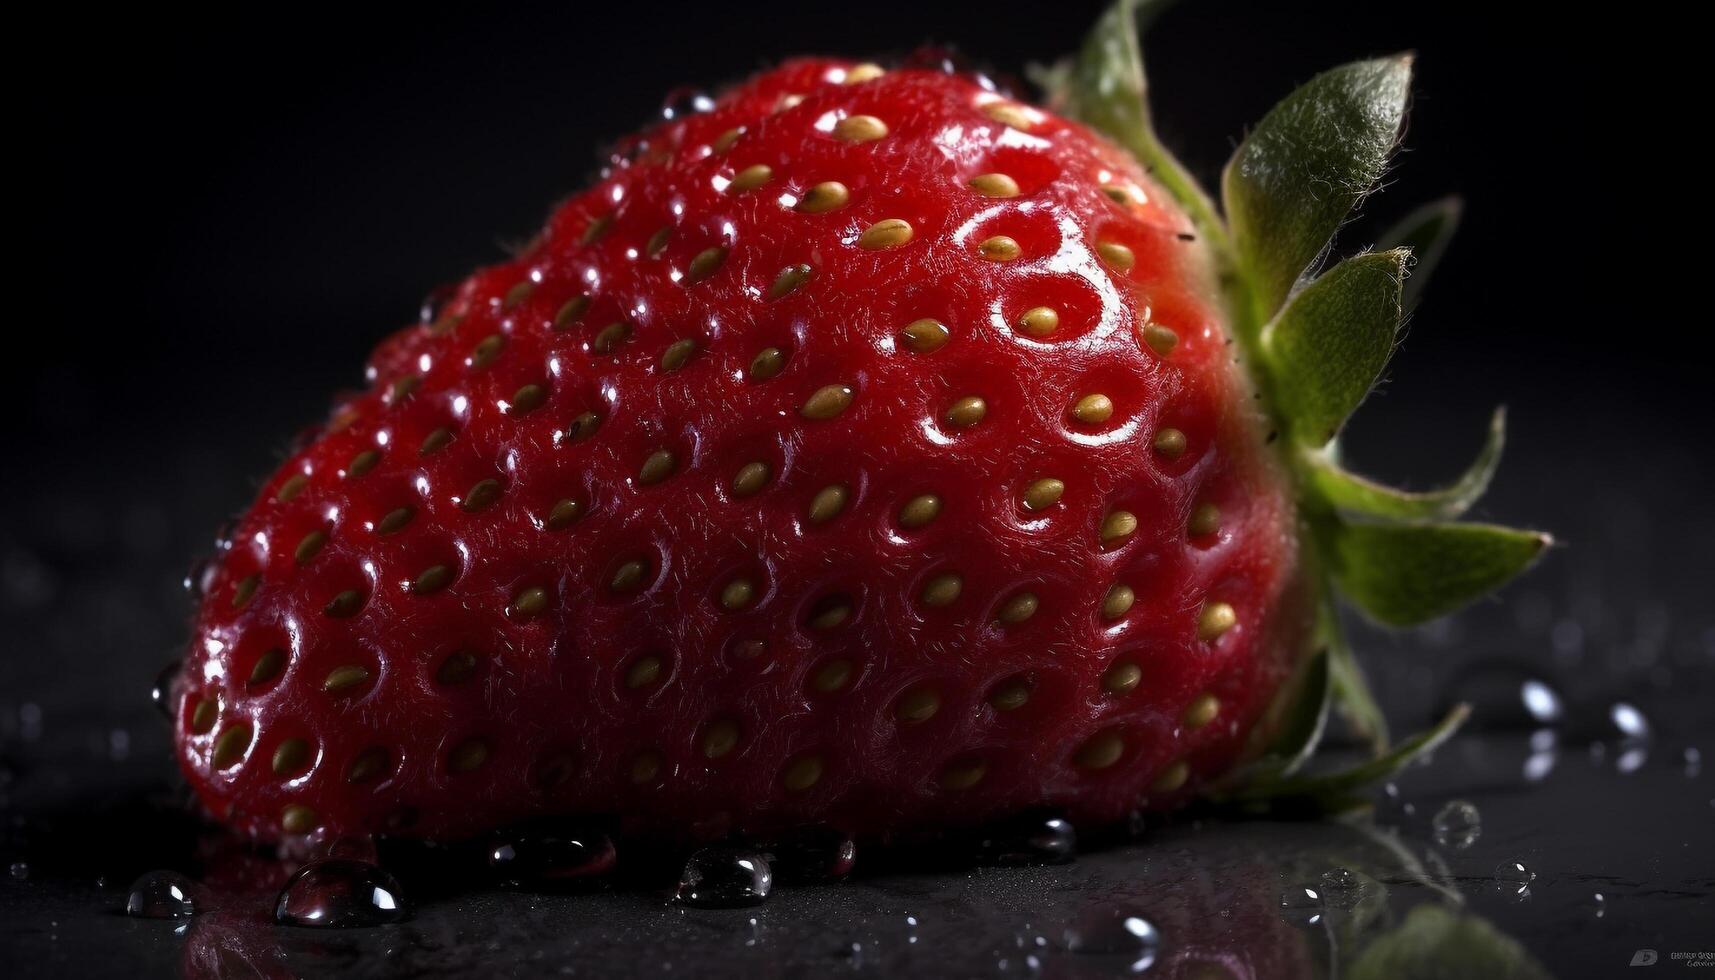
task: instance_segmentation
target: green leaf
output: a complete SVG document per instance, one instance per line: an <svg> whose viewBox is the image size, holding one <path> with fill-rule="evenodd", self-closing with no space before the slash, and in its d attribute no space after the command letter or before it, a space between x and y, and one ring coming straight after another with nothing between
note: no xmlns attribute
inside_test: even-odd
<svg viewBox="0 0 1715 980"><path fill-rule="evenodd" d="M1385 752L1389 743L1388 727L1385 714L1371 692L1354 652L1335 623L1329 649L1330 682L1335 706L1353 733L1369 742L1373 751L1378 754ZM1331 620L1334 614L1331 609L1328 614Z"/></svg>
<svg viewBox="0 0 1715 980"><path fill-rule="evenodd" d="M1325 542L1321 552L1339 588L1357 606L1380 623L1397 626L1412 625L1449 613L1500 587L1530 566L1552 539L1544 533L1471 523L1394 524L1333 522L1322 523L1319 528Z"/></svg>
<svg viewBox="0 0 1715 980"><path fill-rule="evenodd" d="M1440 978L1487 978L1491 980L1548 980L1550 974L1517 941L1499 932L1487 921L1432 901L1415 905L1398 928L1371 941L1352 962L1346 974L1353 980L1436 980Z"/></svg>
<svg viewBox="0 0 1715 980"><path fill-rule="evenodd" d="M1037 79L1048 93L1050 107L1099 131L1129 150L1142 166L1185 208L1204 236L1222 247L1228 235L1209 198L1160 141L1154 130L1148 104L1148 86L1138 34L1173 0L1118 0L1097 20L1077 55L1046 72L1040 72Z"/></svg>
<svg viewBox="0 0 1715 980"><path fill-rule="evenodd" d="M1330 453L1318 452L1307 454L1303 472L1312 491L1337 510L1388 521L1413 522L1448 520L1458 517L1477 501L1487 489L1500 462L1505 441L1505 409L1501 406L1491 417L1486 440L1474 461L1456 481L1438 490L1413 492L1391 488L1346 471L1335 462Z"/></svg>
<svg viewBox="0 0 1715 980"><path fill-rule="evenodd" d="M1460 704L1436 725L1397 744L1385 754L1346 769L1330 773L1308 773L1269 783L1259 783L1233 795L1230 799L1235 802L1266 800L1281 808L1333 812L1351 809L1357 793L1366 787L1394 776L1419 756L1432 751L1453 735L1470 714L1469 705Z"/></svg>
<svg viewBox="0 0 1715 980"><path fill-rule="evenodd" d="M1263 319L1278 309L1302 273L1321 255L1336 230L1382 175L1388 155L1395 146L1403 119L1411 70L1411 55L1357 62L1320 74L1273 107L1239 148L1223 173L1223 197L1240 263L1251 279Z"/></svg>
<svg viewBox="0 0 1715 980"><path fill-rule="evenodd" d="M1378 248L1408 248L1414 257L1403 295L1403 304L1407 312L1416 306L1431 275L1449 245L1462 216L1463 202L1458 196L1450 196L1420 206L1398 222L1381 237Z"/></svg>
<svg viewBox="0 0 1715 980"><path fill-rule="evenodd" d="M1341 262L1297 293L1262 334L1262 354L1272 373L1274 394L1298 444L1318 448L1330 442L1346 419L1372 389L1391 352L1401 318L1400 296L1408 254L1406 250L1362 254Z"/></svg>

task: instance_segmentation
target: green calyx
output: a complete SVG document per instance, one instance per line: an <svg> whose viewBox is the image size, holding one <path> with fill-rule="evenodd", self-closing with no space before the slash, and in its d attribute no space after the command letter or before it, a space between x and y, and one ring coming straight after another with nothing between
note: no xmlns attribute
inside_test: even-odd
<svg viewBox="0 0 1715 980"><path fill-rule="evenodd" d="M1457 520L1489 486L1504 444L1504 413L1497 410L1480 453L1465 474L1440 490L1407 493L1351 473L1340 462L1338 436L1345 422L1378 382L1419 291L1458 223L1459 203L1452 199L1425 205L1392 230L1378 249L1330 262L1332 237L1378 183L1400 138L1413 63L1409 54L1355 62L1321 73L1286 97L1253 128L1223 170L1219 207L1161 144L1152 127L1138 28L1166 7L1169 0L1118 0L1100 19L1077 56L1038 75L1055 109L1102 132L1130 151L1189 215L1212 252L1234 340L1281 437L1277 445L1296 483L1309 567L1322 587L1318 648L1273 711L1274 744L1211 795L1251 809L1272 801L1337 810L1353 804L1361 784L1387 775L1450 735L1464 716L1457 710L1432 729L1390 747L1383 718L1341 633L1333 599L1337 595L1377 622L1402 627L1445 615L1497 589L1527 569L1551 542L1547 534ZM1345 772L1307 775L1303 772L1335 710L1374 747L1374 758Z"/></svg>

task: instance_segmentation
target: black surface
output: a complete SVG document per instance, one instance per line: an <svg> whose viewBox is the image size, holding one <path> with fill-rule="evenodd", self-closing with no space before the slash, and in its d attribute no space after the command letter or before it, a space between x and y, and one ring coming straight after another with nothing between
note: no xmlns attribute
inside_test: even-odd
<svg viewBox="0 0 1715 980"><path fill-rule="evenodd" d="M1155 976L1218 959L1237 975L1282 976L1277 955L1302 952L1310 976L1353 966L1353 916L1333 910L1317 928L1283 924L1275 909L1281 889L1340 864L1386 880L1388 914L1357 933L1366 942L1447 887L1559 977L1622 975L1635 951L1715 952L1715 783L1691 760L1715 753L1715 625L1705 367L1689 350L1707 316L1695 306L1697 250L1673 239L1697 171L1683 160L1674 84L1676 30L1643 17L1508 19L1458 5L1203 2L1171 10L1149 42L1164 130L1200 174L1214 173L1242 129L1294 83L1342 59L1415 47L1421 73L1407 147L1390 187L1342 237L1349 249L1419 201L1453 190L1467 196L1467 220L1380 394L1364 408L1348 440L1356 464L1421 486L1462 464L1492 403L1510 404L1514 448L1479 516L1547 528L1564 542L1529 579L1466 615L1397 637L1361 630L1359 643L1400 729L1418 726L1464 666L1511 664L1559 684L1573 706L1551 772L1533 782L1529 731L1473 734L1406 776L1377 813L1412 860L1343 825L1179 824L1057 868L889 871L837 886L783 887L757 910L683 910L644 888L587 897L429 888L405 924L334 935L276 928L258 919L267 897L182 924L116 916L132 874L189 861L198 841L176 813L164 728L143 695L186 632L180 577L332 389L356 383L363 353L432 287L496 256L595 168L595 146L645 119L672 85L718 82L796 50L880 53L949 38L1004 72L1070 49L1097 6L869 4L842 10L770 3L593 10L574 5L391 14L294 6L259 22L138 10L46 26L30 37L47 65L22 88L23 166L15 203L31 257L12 285L20 301L0 366L10 409L0 419L0 867L24 861L23 878L0 876L0 959L8 975L309 974L1003 974L1038 968L1050 975L1126 973L1129 959L1066 952L1068 925L1115 907L1142 913L1162 931ZM1428 816L1455 795L1478 805L1483 835L1468 851L1435 843ZM1623 746L1605 717L1616 700L1637 704L1655 723L1650 741ZM1523 900L1492 883L1497 864L1516 859L1538 873Z"/></svg>

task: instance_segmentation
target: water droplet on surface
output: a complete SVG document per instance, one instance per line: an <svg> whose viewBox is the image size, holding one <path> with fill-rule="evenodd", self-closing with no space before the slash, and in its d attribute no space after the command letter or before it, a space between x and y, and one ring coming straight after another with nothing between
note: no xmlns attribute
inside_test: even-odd
<svg viewBox="0 0 1715 980"><path fill-rule="evenodd" d="M1608 712L1608 717L1614 729L1623 739L1648 739L1651 735L1651 726L1645 714L1631 703L1621 701L1611 705Z"/></svg>
<svg viewBox="0 0 1715 980"><path fill-rule="evenodd" d="M1695 747L1688 747L1683 751L1684 773L1687 778L1696 778L1701 772L1701 754L1699 749Z"/></svg>
<svg viewBox="0 0 1715 980"><path fill-rule="evenodd" d="M275 904L275 920L284 925L325 928L366 927L401 921L407 916L403 894L397 882L381 868L366 863L341 859L313 862L299 870L280 893Z"/></svg>
<svg viewBox="0 0 1715 980"><path fill-rule="evenodd" d="M1602 918L1605 916L1607 901L1603 893L1598 892L1593 894L1592 905L1595 918Z"/></svg>
<svg viewBox="0 0 1715 980"><path fill-rule="evenodd" d="M611 872L617 864L617 854L611 839L604 833L567 827L563 829L529 829L497 838L487 850L487 860L490 868L502 879L534 887L566 887L591 882Z"/></svg>
<svg viewBox="0 0 1715 980"><path fill-rule="evenodd" d="M769 863L763 855L754 851L722 847L708 847L694 852L686 863L675 893L675 899L681 903L702 908L732 908L756 905L766 900L772 889L773 877Z"/></svg>
<svg viewBox="0 0 1715 980"><path fill-rule="evenodd" d="M1313 925L1320 922L1325 906L1322 896L1317 887L1309 885L1291 885L1282 890L1279 905L1281 919L1299 925Z"/></svg>
<svg viewBox="0 0 1715 980"><path fill-rule="evenodd" d="M203 889L183 874L174 871L158 870L145 873L134 881L128 892L125 907L126 914L135 917L160 919L190 917L198 912Z"/></svg>
<svg viewBox="0 0 1715 980"><path fill-rule="evenodd" d="M1112 957L1125 963L1130 972L1141 973L1153 967L1161 946L1161 936L1153 922L1143 916L1121 908L1099 907L1087 910L1065 929L1062 936L1062 945L1067 951L1081 956Z"/></svg>
<svg viewBox="0 0 1715 980"><path fill-rule="evenodd" d="M1494 872L1494 879L1497 887L1501 890L1511 892L1522 898L1528 895L1530 885L1537 876L1520 861L1510 860L1499 863Z"/></svg>
<svg viewBox="0 0 1715 980"><path fill-rule="evenodd" d="M1433 817L1432 824L1435 840L1443 846L1461 850L1468 848L1481 837L1481 815L1477 807L1469 801L1455 798L1442 806Z"/></svg>
<svg viewBox="0 0 1715 980"><path fill-rule="evenodd" d="M803 883L837 880L847 877L855 867L856 849L855 839L843 832L829 827L813 827L790 834L770 844L766 853L773 875L781 881Z"/></svg>
<svg viewBox="0 0 1715 980"><path fill-rule="evenodd" d="M26 880L29 876L30 872L30 868L27 862L21 861L11 863L9 871L12 879L20 881Z"/></svg>
<svg viewBox="0 0 1715 980"><path fill-rule="evenodd" d="M715 105L714 101L708 94L694 89L680 88L669 93L661 108L661 117L666 120L680 119L692 115L711 111Z"/></svg>
<svg viewBox="0 0 1715 980"><path fill-rule="evenodd" d="M1077 841L1076 831L1068 821L1058 814L1035 812L1029 812L994 823L979 837L978 856L984 862L1002 865L1022 865L1067 862L1075 856Z"/></svg>
<svg viewBox="0 0 1715 980"><path fill-rule="evenodd" d="M1357 906L1364 896L1365 886L1362 878L1346 868L1334 868L1324 873L1321 878L1321 893L1326 906L1333 909L1348 910Z"/></svg>

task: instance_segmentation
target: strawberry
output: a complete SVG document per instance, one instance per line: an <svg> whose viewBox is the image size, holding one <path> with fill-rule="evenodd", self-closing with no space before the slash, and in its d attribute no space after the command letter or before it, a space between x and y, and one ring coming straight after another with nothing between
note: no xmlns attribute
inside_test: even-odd
<svg viewBox="0 0 1715 980"><path fill-rule="evenodd" d="M970 74L811 59L788 62L623 142L596 184L559 207L520 255L476 273L373 353L366 391L352 397L267 481L209 569L176 701L177 749L186 775L215 817L263 840L382 831L454 839L539 814L616 814L637 834L701 838L829 823L865 837L964 824L1047 804L1092 824L1209 795L1250 804L1280 797L1339 801L1352 779L1297 774L1333 700L1380 735L1329 608L1335 588L1380 619L1403 622L1442 612L1512 577L1543 545L1541 536L1449 521L1486 483L1495 452L1449 492L1411 496L1356 478L1338 467L1332 436L1379 372L1399 321L1405 250L1360 255L1302 282L1394 143L1404 99L1404 61L1363 62L1320 77L1257 128L1228 172L1224 221L1149 133L1128 2L1102 22L1083 56L1049 79L1060 112L1030 106ZM1397 764L1422 738L1371 763L1364 776Z"/></svg>

